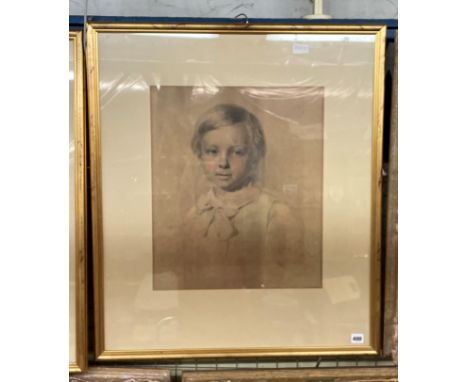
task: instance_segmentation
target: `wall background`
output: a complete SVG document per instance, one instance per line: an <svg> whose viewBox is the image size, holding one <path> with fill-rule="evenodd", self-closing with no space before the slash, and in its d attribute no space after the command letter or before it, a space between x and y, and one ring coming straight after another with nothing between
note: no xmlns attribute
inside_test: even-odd
<svg viewBox="0 0 468 382"><path fill-rule="evenodd" d="M69 0L69 15L81 15L85 13L86 1L88 6L87 14L99 16L137 16L160 17L208 17L233 18L241 13L245 14L250 18L299 18L313 12L313 4L308 0L187 0ZM324 0L324 13L339 19L398 19L398 0Z"/></svg>

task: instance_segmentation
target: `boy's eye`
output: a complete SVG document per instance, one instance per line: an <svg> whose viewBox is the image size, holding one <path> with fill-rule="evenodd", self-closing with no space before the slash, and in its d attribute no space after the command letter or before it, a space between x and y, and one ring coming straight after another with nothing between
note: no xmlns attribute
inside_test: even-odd
<svg viewBox="0 0 468 382"><path fill-rule="evenodd" d="M245 148L237 148L234 150L234 154L240 156L245 156L247 153L247 149Z"/></svg>
<svg viewBox="0 0 468 382"><path fill-rule="evenodd" d="M205 150L205 154L210 155L216 155L218 152L217 148L208 148L206 149Z"/></svg>

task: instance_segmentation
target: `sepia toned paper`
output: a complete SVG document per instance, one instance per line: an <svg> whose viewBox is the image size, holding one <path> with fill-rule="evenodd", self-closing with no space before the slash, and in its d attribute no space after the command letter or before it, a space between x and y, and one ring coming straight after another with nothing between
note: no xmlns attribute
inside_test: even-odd
<svg viewBox="0 0 468 382"><path fill-rule="evenodd" d="M319 87L200 87L151 86L153 224L153 247L154 289L179 289L308 288L321 286L322 195L323 178L323 109L324 89ZM234 110L244 111L258 120L262 132L265 155L253 164L248 179L234 191L224 192L203 173L203 161L191 148L191 142L197 134L195 130L197 122L208 111L221 105L234 106ZM215 163L215 173L231 174L232 167L227 159L226 163ZM228 122L219 119L218 135L225 134L223 128ZM233 132L243 138L244 126L238 125ZM255 151L253 144L241 142L246 150ZM220 136L221 141L232 138ZM217 189L224 194L216 196Z"/></svg>

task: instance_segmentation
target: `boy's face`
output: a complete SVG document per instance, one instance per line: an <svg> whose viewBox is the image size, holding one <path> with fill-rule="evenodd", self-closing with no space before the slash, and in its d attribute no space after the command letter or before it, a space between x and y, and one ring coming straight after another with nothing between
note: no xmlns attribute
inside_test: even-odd
<svg viewBox="0 0 468 382"><path fill-rule="evenodd" d="M208 180L221 189L225 191L234 191L244 187L248 180L250 174L252 162L252 155L247 135L243 127L229 125L205 133L202 139L202 145L201 161L203 169Z"/></svg>

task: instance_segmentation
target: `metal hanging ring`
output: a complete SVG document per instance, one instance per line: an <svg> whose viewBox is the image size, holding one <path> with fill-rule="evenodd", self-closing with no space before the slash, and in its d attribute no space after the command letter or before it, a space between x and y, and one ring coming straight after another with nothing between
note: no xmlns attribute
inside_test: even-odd
<svg viewBox="0 0 468 382"><path fill-rule="evenodd" d="M244 13L241 13L237 15L236 14L235 19L239 19L242 15L243 16L243 20L245 23L245 25L248 25L249 24L249 20L248 16Z"/></svg>

